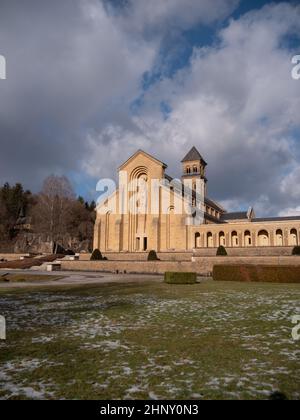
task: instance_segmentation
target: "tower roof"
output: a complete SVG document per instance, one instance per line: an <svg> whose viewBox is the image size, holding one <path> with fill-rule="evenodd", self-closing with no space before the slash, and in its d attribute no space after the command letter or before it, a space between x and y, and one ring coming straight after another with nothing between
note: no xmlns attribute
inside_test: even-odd
<svg viewBox="0 0 300 420"><path fill-rule="evenodd" d="M194 145L192 148L184 158L181 162L187 162L200 160L204 165L208 165L207 164L199 152Z"/></svg>

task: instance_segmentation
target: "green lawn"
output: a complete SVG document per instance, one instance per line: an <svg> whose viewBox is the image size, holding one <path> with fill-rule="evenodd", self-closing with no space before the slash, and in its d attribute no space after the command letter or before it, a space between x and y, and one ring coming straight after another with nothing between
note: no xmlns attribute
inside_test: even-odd
<svg viewBox="0 0 300 420"><path fill-rule="evenodd" d="M291 319L293 315L300 314L300 285L219 283L207 282L202 284L181 286L156 283L138 284L120 284L83 287L60 287L36 290L0 290L0 315L5 315L8 327L6 342L0 342L0 398L135 399L184 399L239 398L256 399L269 398L273 392L279 391L291 399L300 399L300 342L293 341L291 334L293 326Z"/></svg>

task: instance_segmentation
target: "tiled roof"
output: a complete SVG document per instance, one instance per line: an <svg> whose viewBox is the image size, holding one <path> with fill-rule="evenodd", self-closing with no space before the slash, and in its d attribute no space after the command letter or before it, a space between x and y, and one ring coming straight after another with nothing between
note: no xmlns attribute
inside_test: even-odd
<svg viewBox="0 0 300 420"><path fill-rule="evenodd" d="M241 220L248 219L248 212L246 211L242 212L238 212L226 213L222 215L221 219L224 220Z"/></svg>
<svg viewBox="0 0 300 420"><path fill-rule="evenodd" d="M258 218L252 219L252 222L269 222L292 221L300 221L300 216L290 216L286 217L276 217L262 218Z"/></svg>
<svg viewBox="0 0 300 420"><path fill-rule="evenodd" d="M215 201L206 197L205 198L205 204L210 206L213 208L218 210L222 212L224 211L223 207ZM184 194L184 185L179 181L177 185L178 189L181 190L182 190L182 194ZM174 178L166 174L165 175L165 179L166 179L170 182L172 182Z"/></svg>
<svg viewBox="0 0 300 420"><path fill-rule="evenodd" d="M203 158L202 157L198 150L193 146L192 148L184 158L182 161L183 162L195 161L199 160L203 162L206 166L207 164Z"/></svg>

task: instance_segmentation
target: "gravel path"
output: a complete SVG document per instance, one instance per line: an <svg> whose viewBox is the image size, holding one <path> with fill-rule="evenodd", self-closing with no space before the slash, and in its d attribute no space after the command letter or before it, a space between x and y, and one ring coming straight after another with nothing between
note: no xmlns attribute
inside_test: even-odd
<svg viewBox="0 0 300 420"><path fill-rule="evenodd" d="M95 273L85 272L70 272L58 271L60 272L48 273L43 272L43 275L49 276L49 281L41 281L18 283L0 282L0 289L37 287L46 286L59 286L89 284L121 283L130 283L134 282L138 283L152 281L161 282L164 278L158 275L124 274ZM34 275L33 271L23 270L0 270L0 276L6 273ZM57 275L64 277L59 280L51 280L51 277L57 277ZM42 273L38 272L37 275Z"/></svg>

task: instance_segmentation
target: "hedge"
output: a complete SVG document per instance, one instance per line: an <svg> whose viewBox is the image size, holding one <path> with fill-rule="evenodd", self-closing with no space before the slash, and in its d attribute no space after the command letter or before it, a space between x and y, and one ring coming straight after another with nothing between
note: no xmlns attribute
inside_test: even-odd
<svg viewBox="0 0 300 420"><path fill-rule="evenodd" d="M284 283L300 283L300 266L279 266L245 265L215 265L213 269L213 279L216 281L250 282L261 282Z"/></svg>
<svg viewBox="0 0 300 420"><path fill-rule="evenodd" d="M293 248L292 255L296 256L300 256L300 246L296 246Z"/></svg>
<svg viewBox="0 0 300 420"><path fill-rule="evenodd" d="M197 282L197 274L195 273L174 272L173 272L166 272L164 278L165 283L172 284L196 284Z"/></svg>

